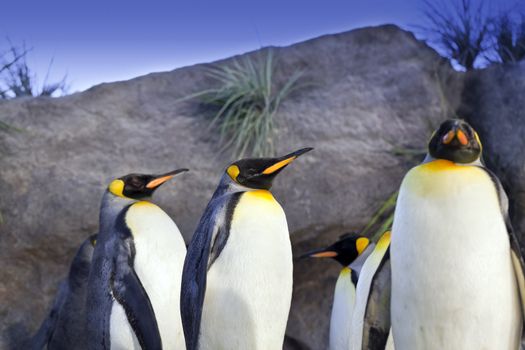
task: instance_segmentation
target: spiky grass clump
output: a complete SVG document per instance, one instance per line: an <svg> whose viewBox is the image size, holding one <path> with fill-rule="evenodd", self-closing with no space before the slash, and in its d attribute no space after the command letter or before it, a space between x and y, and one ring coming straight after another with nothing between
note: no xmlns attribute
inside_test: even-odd
<svg viewBox="0 0 525 350"><path fill-rule="evenodd" d="M395 210L396 200L397 202L398 191L396 191L387 199L383 202L380 208L376 211L372 217L368 222L365 227L360 233L361 235L369 237L373 241L377 241L383 233L391 228L393 222Z"/></svg>
<svg viewBox="0 0 525 350"><path fill-rule="evenodd" d="M209 69L207 75L218 82L218 86L198 93L206 104L217 106L219 109L213 118L211 126L218 126L220 134L220 141L224 149L232 148L235 157L239 158L245 156L270 156L274 154L274 145L273 140L276 130L275 117L282 101L293 91L303 86L299 81L303 72L296 71L279 85L275 80L276 66L272 51L268 51L265 57L261 56L254 59L246 56L241 59L235 60L231 65L217 66Z"/></svg>

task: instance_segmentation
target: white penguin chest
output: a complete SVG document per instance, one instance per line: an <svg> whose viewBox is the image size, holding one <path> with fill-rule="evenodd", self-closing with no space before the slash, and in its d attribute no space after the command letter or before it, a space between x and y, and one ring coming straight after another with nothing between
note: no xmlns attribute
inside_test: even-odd
<svg viewBox="0 0 525 350"><path fill-rule="evenodd" d="M204 301L200 344L202 349L281 349L292 295L292 255L288 229L284 211L268 191L250 191L242 195L234 211L227 242L220 255L210 268L207 277L207 287Z"/></svg>
<svg viewBox="0 0 525 350"><path fill-rule="evenodd" d="M456 166L444 161L435 161L415 168L408 173L401 187L393 226L391 252L392 276L392 326L395 346L404 349L517 349L521 325L521 316L516 282L511 260L509 241L495 188L489 176L478 167ZM405 325L418 325L411 328Z"/></svg>
<svg viewBox="0 0 525 350"><path fill-rule="evenodd" d="M334 295L334 299L331 314L330 326L329 347L330 350L348 350L350 345L350 338L351 322L353 313L356 294L355 287L351 279L351 270L346 267L342 269L337 280Z"/></svg>
<svg viewBox="0 0 525 350"><path fill-rule="evenodd" d="M145 201L136 203L130 207L126 215L126 223L132 233L135 250L134 268L148 296L153 307L164 349L184 349L185 345L180 314L180 292L182 269L186 253L186 248L182 237L176 225L170 217L156 205ZM115 317L116 322L122 322L122 317ZM135 348L128 343L129 348Z"/></svg>

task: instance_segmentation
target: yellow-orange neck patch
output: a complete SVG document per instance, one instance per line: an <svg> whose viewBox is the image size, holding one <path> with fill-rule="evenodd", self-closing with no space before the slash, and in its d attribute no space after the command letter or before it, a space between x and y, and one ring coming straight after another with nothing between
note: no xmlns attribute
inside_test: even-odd
<svg viewBox="0 0 525 350"><path fill-rule="evenodd" d="M340 273L341 276L345 276L350 275L352 271L351 268L347 267L343 267Z"/></svg>
<svg viewBox="0 0 525 350"><path fill-rule="evenodd" d="M382 249L383 249L389 246L391 239L391 231L386 231L379 240L376 246Z"/></svg>
<svg viewBox="0 0 525 350"><path fill-rule="evenodd" d="M433 171L450 170L462 167L457 165L453 162L448 160L441 159L437 159L430 162L425 163L419 166L421 169L426 170Z"/></svg>

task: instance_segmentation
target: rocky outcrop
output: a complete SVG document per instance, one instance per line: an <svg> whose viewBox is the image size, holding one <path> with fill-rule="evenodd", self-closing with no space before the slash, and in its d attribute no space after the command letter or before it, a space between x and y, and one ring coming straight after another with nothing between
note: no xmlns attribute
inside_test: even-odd
<svg viewBox="0 0 525 350"><path fill-rule="evenodd" d="M210 125L210 113L195 100L180 101L186 96L209 86L204 70L204 64L163 73L156 73L123 82L99 85L84 92L57 99L40 98L0 102L0 118L22 130L1 137L0 208L4 221L0 228L0 308L1 348L19 344L38 328L76 249L87 236L97 231L98 209L102 193L110 178L132 172L160 172L186 166L192 170L160 190L155 199L177 222L186 239L190 238L198 220L225 166L232 160L227 152L218 153L217 132ZM279 63L279 77L300 69L313 84L287 98L278 114L279 131L275 143L279 154L307 146L316 148L300 159L275 180L274 194L286 210L295 254L329 243L345 231L360 230L378 207L399 185L401 178L414 161L397 155L392 150L400 147L423 148L433 128L455 108L461 94L462 75L454 72L446 62L411 34L391 25L322 37L284 48L273 48ZM296 261L294 275L294 297L287 331L290 348L322 349L326 346L333 289L339 266L331 261Z"/></svg>
<svg viewBox="0 0 525 350"><path fill-rule="evenodd" d="M525 61L520 64L497 65L487 69L470 73L465 77L465 88L463 92L463 104L460 109L460 113L469 121L478 132L483 144L484 157L488 167L501 179L510 201L510 213L514 228L523 245L525 241Z"/></svg>

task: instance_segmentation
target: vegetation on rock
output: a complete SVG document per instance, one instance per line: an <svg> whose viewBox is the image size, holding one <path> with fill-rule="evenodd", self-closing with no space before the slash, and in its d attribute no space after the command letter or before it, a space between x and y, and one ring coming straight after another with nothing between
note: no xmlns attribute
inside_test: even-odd
<svg viewBox="0 0 525 350"><path fill-rule="evenodd" d="M24 97L51 96L60 96L67 93L67 85L65 75L60 81L54 82L48 82L49 74L53 61L50 62L48 71L42 85L39 85L36 74L29 66L27 62L27 56L30 50L24 47L26 46L18 47L10 42L10 48L6 51L0 54L0 99L10 99Z"/></svg>
<svg viewBox="0 0 525 350"><path fill-rule="evenodd" d="M219 108L212 120L212 126L218 126L220 134L220 140L223 145L223 149L232 148L234 156L238 158L245 156L270 156L274 154L273 138L276 131L276 124L275 117L282 102L290 93L306 85L300 82L303 73L297 70L290 76L286 77L282 83L275 81L276 62L272 51L268 50L266 54L253 58L248 56L235 60L231 64L211 67L207 71L208 76L217 82L217 86L200 92L190 97L200 96L205 104Z"/></svg>
<svg viewBox="0 0 525 350"><path fill-rule="evenodd" d="M476 3L471 0L444 0L436 1L424 0L425 8L423 12L425 23L421 28L428 42L441 49L445 55L468 71L478 67L484 67L492 63L506 63L517 62L525 58L525 14L515 10L502 12L495 16L487 10L498 3L482 0Z"/></svg>

